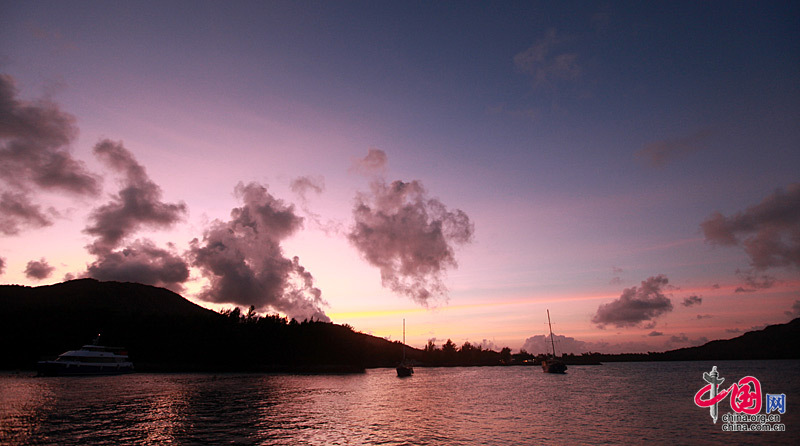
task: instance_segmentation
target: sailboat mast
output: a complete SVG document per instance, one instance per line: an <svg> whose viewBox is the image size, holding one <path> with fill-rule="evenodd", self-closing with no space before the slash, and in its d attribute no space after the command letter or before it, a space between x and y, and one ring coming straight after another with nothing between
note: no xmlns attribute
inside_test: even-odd
<svg viewBox="0 0 800 446"><path fill-rule="evenodd" d="M405 361L405 342L406 344L405 337L405 319L403 319L403 361Z"/></svg>
<svg viewBox="0 0 800 446"><path fill-rule="evenodd" d="M555 350L553 336L551 321L550 320L549 309L547 309L548 321L550 332L551 341L553 352L553 356L555 359Z"/></svg>

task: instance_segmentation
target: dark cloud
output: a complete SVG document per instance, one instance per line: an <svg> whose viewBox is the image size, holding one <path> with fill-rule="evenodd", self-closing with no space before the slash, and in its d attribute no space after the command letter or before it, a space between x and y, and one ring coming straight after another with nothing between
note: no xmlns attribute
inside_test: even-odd
<svg viewBox="0 0 800 446"><path fill-rule="evenodd" d="M673 343L684 343L689 341L689 338L683 333L682 332L679 336L675 335L671 336L670 338L670 342Z"/></svg>
<svg viewBox="0 0 800 446"><path fill-rule="evenodd" d="M695 295L691 295L693 296L685 297L683 300L681 304L682 305L686 307L689 307L702 304L702 297Z"/></svg>
<svg viewBox="0 0 800 446"><path fill-rule="evenodd" d="M555 29L549 29L545 36L523 51L515 55L513 59L514 64L520 71L533 77L533 88L545 87L559 81L574 81L582 74L577 54L560 51L559 49L568 39L557 35Z"/></svg>
<svg viewBox="0 0 800 446"><path fill-rule="evenodd" d="M44 100L28 102L17 99L17 90L13 80L9 75L0 74L0 143L0 183L5 184L6 190L3 194L0 221L0 232L9 235L17 234L22 228L47 226L53 223L41 210L41 206L36 201L35 193L42 191L66 192L78 196L97 196L100 191L100 178L88 171L83 163L74 159L68 148L78 133L74 117L62 111L54 103Z"/></svg>
<svg viewBox="0 0 800 446"><path fill-rule="evenodd" d="M395 181L388 185L380 179L371 184L371 194L358 194L353 212L355 223L348 235L350 241L367 261L380 269L382 284L397 293L403 294L423 305L428 305L432 299L446 298L447 291L443 279L446 269L457 266L453 245L471 242L474 229L473 225L466 213L457 209L450 212L439 200L428 198L425 189L417 180L409 183Z"/></svg>
<svg viewBox="0 0 800 446"><path fill-rule="evenodd" d="M663 275L658 275L641 282L641 287L626 288L620 297L612 302L600 305L592 321L602 327L611 324L617 327L632 327L646 322L650 322L647 327L652 328L655 324L653 319L668 312L672 311L673 307L670 299L665 296L663 290L668 287L668 278Z"/></svg>
<svg viewBox="0 0 800 446"><path fill-rule="evenodd" d="M712 315L708 314L699 314L695 317L699 320L704 319L708 319L713 317Z"/></svg>
<svg viewBox="0 0 800 446"><path fill-rule="evenodd" d="M327 305L321 297L321 291L313 286L313 276L301 266L297 257L290 259L284 256L281 242L299 230L303 223L303 218L295 214L295 207L271 196L264 186L254 183L245 185L240 183L236 188L236 195L243 201L243 206L232 209L230 221L214 221L205 232L202 241L196 239L191 242L190 254L194 264L210 282L198 296L203 300L220 303L231 303L246 306L252 305L261 310L269 308L282 312L293 318L329 320L320 306Z"/></svg>
<svg viewBox="0 0 800 446"><path fill-rule="evenodd" d="M702 345L708 342L708 339L705 337L700 337L696 339L691 339L684 333L680 333L679 335L675 335L671 336L667 342L667 346L684 345L695 346Z"/></svg>
<svg viewBox="0 0 800 446"><path fill-rule="evenodd" d="M651 331L648 335L648 336L653 337L662 336L664 335L663 332L655 331Z"/></svg>
<svg viewBox="0 0 800 446"><path fill-rule="evenodd" d="M32 202L30 197L27 193L17 192L5 192L0 195L0 233L7 235L17 235L24 227L33 228L44 227L52 224L52 217L57 214L55 210L51 208L46 212L42 211L41 206Z"/></svg>
<svg viewBox="0 0 800 446"><path fill-rule="evenodd" d="M151 240L135 240L131 245L119 250L105 253L89 266L84 276L106 281L112 281L133 282L168 288L176 292L181 293L184 289L182 284L189 278L189 267L185 260L175 252L173 247L169 250L158 248Z"/></svg>
<svg viewBox="0 0 800 446"><path fill-rule="evenodd" d="M653 142L648 144L642 149L636 153L636 157L646 162L653 167L662 167L676 160L684 157L701 150L705 147L706 142L713 133L709 130L705 129L696 132L687 136L675 139Z"/></svg>
<svg viewBox="0 0 800 446"><path fill-rule="evenodd" d="M384 173L386 168L388 158L384 151L374 148L370 148L366 157L356 160L350 170L353 172L360 173L366 175L380 175Z"/></svg>
<svg viewBox="0 0 800 446"><path fill-rule="evenodd" d="M0 257L0 275L2 275L5 271L6 261L4 258Z"/></svg>
<svg viewBox="0 0 800 446"><path fill-rule="evenodd" d="M29 261L26 267L25 272L26 277L30 279L38 280L42 280L48 278L52 274L55 269L54 267L50 266L44 258L43 258L38 261Z"/></svg>
<svg viewBox="0 0 800 446"><path fill-rule="evenodd" d="M793 318L800 317L800 300L795 300L790 310L791 311L785 311L786 315ZM2 272L2 268L0 266L0 273Z"/></svg>
<svg viewBox="0 0 800 446"><path fill-rule="evenodd" d="M186 205L182 203L165 203L161 201L162 189L149 179L143 166L138 163L133 156L121 143L103 140L94 147L94 154L108 166L123 176L122 189L113 197L112 201L93 210L90 216L91 223L83 232L98 237L89 248L91 253L100 255L107 253L119 246L122 241L141 227L166 228L181 220L186 215Z"/></svg>
<svg viewBox="0 0 800 446"><path fill-rule="evenodd" d="M763 330L763 329L767 327L767 324L763 324L761 325L757 325L744 329L735 328L731 329L726 329L725 331L729 333L743 333Z"/></svg>
<svg viewBox="0 0 800 446"><path fill-rule="evenodd" d="M776 278L767 274L761 273L754 270L744 270L744 271L737 269L736 274L740 279L744 281L744 286L737 287L735 291L737 293L744 293L755 292L759 290L772 288L776 282Z"/></svg>
<svg viewBox="0 0 800 446"><path fill-rule="evenodd" d="M717 211L700 224L706 239L711 244L733 246L742 246L750 258L752 266L757 269L784 266L793 266L800 269L800 183L795 183L788 186L785 192L779 189L764 199L760 203L727 218Z"/></svg>

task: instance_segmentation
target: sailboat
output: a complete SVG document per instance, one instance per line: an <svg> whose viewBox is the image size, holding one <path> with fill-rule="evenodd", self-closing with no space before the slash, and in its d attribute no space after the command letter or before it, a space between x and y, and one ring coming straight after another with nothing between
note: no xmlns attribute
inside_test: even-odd
<svg viewBox="0 0 800 446"><path fill-rule="evenodd" d="M545 373L558 373L562 374L566 372L567 368L566 364L562 361L556 358L551 321L550 320L549 309L547 310L549 329L550 327L550 333L551 343L553 351L552 358L545 357L542 361L542 368Z"/></svg>
<svg viewBox="0 0 800 446"><path fill-rule="evenodd" d="M411 376L414 372L413 368L410 363L407 362L405 352L405 319L403 319L403 358L400 364L396 367L397 377L406 377Z"/></svg>

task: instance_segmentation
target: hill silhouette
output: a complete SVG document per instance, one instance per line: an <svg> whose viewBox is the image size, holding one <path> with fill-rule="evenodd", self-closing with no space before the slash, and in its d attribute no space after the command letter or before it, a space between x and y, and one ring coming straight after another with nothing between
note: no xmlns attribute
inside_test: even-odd
<svg viewBox="0 0 800 446"><path fill-rule="evenodd" d="M704 360L747 360L770 359L800 359L800 318L796 318L788 323L771 325L761 330L752 331L731 339L710 341L700 346L683 348L661 352L609 354L588 352L579 356L571 355L564 356L568 363L578 364L583 363L638 361L681 361Z"/></svg>
<svg viewBox="0 0 800 446"><path fill-rule="evenodd" d="M244 315L238 308L220 314L199 306L168 290L134 283L102 282L92 279L79 279L49 286L31 287L12 285L0 285L0 352L0 369L31 369L42 357L51 357L88 343L100 332L103 344L126 347L138 370L167 371L344 371L361 370L365 367L393 366L402 355L400 344L353 331L350 327L316 321L299 322L276 316L261 317L252 312ZM408 348L407 353L418 354L419 350Z"/></svg>
<svg viewBox="0 0 800 446"><path fill-rule="evenodd" d="M768 326L761 330L752 331L728 340L714 340L700 346L677 349L662 353L664 360L715 360L738 359L800 359L800 318L796 318L788 323Z"/></svg>
<svg viewBox="0 0 800 446"><path fill-rule="evenodd" d="M92 279L81 279L48 286L32 287L0 284L0 369L33 369L38 360L56 355L88 343L100 332L105 345L126 347L138 371L246 371L329 372L358 371L368 367L394 367L402 356L402 344L354 331L349 326L317 321L296 321L277 316L258 316L252 310L244 314L237 308L220 313L203 308L166 289L134 283L102 282ZM568 364L587 364L617 361L719 360L728 359L800 359L800 317L786 324L774 325L727 340L712 341L700 346L661 352L613 355L596 353L565 356ZM510 359L510 349L504 348L505 354L466 344L459 348L449 340L439 349L430 344L423 350L406 347L406 356L419 364L441 366L514 364L523 362Z"/></svg>

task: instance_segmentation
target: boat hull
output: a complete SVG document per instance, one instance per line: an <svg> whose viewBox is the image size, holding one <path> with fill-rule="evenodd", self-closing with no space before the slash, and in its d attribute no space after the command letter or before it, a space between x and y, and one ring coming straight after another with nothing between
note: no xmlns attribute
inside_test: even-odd
<svg viewBox="0 0 800 446"><path fill-rule="evenodd" d="M555 373L562 374L566 373L567 367L563 362L556 360L544 360L542 363L543 372L548 373Z"/></svg>
<svg viewBox="0 0 800 446"><path fill-rule="evenodd" d="M85 364L67 363L56 361L42 361L37 364L37 371L39 376L90 376L113 375L118 375L130 373L134 371L133 365L129 363L113 364Z"/></svg>
<svg viewBox="0 0 800 446"><path fill-rule="evenodd" d="M414 372L412 367L406 366L398 366L396 369L398 378L399 377L407 377L413 375Z"/></svg>

